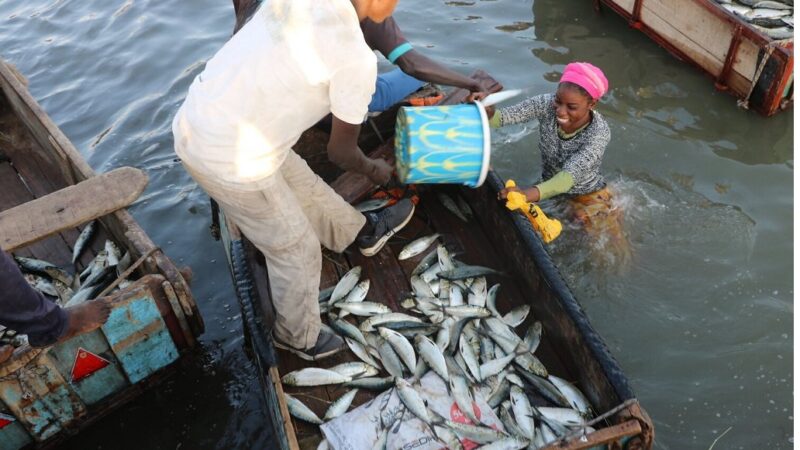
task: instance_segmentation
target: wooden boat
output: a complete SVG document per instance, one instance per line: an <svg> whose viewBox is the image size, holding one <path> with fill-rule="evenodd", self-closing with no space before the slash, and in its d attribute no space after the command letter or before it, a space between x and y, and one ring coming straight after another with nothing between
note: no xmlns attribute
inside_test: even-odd
<svg viewBox="0 0 800 450"><path fill-rule="evenodd" d="M396 258L400 250L410 239L436 232L443 233L446 244L461 254L460 260L504 271L512 276L503 279L503 294L498 299L498 307L505 312L515 305L529 304L535 317L544 324L544 338L537 354L551 372L576 383L589 399L596 411L611 411L595 433L547 448L581 449L625 443L626 448L651 449L654 434L652 422L637 401L627 379L601 338L592 327L529 222L519 214L509 212L495 199L503 181L491 171L484 186L475 190L453 186L419 186L418 193L420 199L414 219L375 256L368 259L352 248L343 254L324 253L320 289L331 287L353 266L362 266L362 277L371 279L369 299L384 303L395 311L401 311L402 293L410 291L409 276L421 257L400 261ZM290 416L283 392L301 392L302 400L321 418L329 403L346 392L346 388L334 386L296 389L283 386L280 377L291 371L305 367L328 367L356 358L347 351L319 362L309 363L288 352L275 350L271 333L274 313L264 257L218 209L215 220L220 229L242 313L247 349L260 374L262 407L269 418L275 440L274 447L284 449L314 449L322 438L318 427L297 421ZM395 109L382 115L375 125L362 131L361 149L375 149L369 156L393 160L393 142L385 142L394 124ZM327 134L316 128L306 132L294 148L319 173L334 173L323 158ZM362 200L373 188L363 176L345 173L330 183L337 192L352 203ZM441 205L437 197L438 192L461 195L475 213L473 221L464 223ZM235 1L238 29L254 9L252 1ZM458 89L445 97L443 103L458 103L468 93ZM354 406L372 399L372 394L362 391L355 397ZM489 76L478 72L475 76Z"/></svg>
<svg viewBox="0 0 800 450"><path fill-rule="evenodd" d="M712 0L594 0L595 8L599 11L601 3L626 19L630 26L641 31L678 58L697 67L713 79L716 87L737 97L741 106L755 110L768 117L793 105L793 39L774 40L739 17L728 11Z"/></svg>
<svg viewBox="0 0 800 450"><path fill-rule="evenodd" d="M29 94L24 78L0 59L0 230L0 248L13 251L14 255L43 259L63 268L72 267L72 248L80 232L75 223L55 223L82 216L88 208L97 218L97 231L74 269L80 271L103 249L106 240L111 240L124 252L129 252L133 263L125 274L131 285L113 297L111 317L101 329L80 335L48 348L36 349L26 345L18 347L10 359L0 365L0 450L47 447L57 444L138 395L165 377L181 358L197 345L196 337L203 332L203 322L184 275L152 241L126 210L117 208L134 200L130 198L117 205L107 205L101 200L108 197L101 189L110 182L147 178L132 167L97 176L70 142ZM28 228L13 225L21 216L16 211L24 215ZM88 201L82 196L88 192L97 194ZM20 233L5 233L10 229Z"/></svg>

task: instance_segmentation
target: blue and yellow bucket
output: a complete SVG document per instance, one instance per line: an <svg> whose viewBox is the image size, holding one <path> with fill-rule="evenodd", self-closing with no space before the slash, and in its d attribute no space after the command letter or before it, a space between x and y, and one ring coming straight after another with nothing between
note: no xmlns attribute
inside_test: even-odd
<svg viewBox="0 0 800 450"><path fill-rule="evenodd" d="M478 102L467 104L440 106L402 107L398 114L396 123L395 148L398 177L405 184L444 184L453 183L476 187L482 185L488 172L490 163L490 136L489 123L484 109Z"/></svg>

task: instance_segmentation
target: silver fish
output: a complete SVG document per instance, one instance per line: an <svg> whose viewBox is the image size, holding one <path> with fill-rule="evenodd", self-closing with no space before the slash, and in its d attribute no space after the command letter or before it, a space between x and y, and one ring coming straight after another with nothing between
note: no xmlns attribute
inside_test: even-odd
<svg viewBox="0 0 800 450"><path fill-rule="evenodd" d="M402 378L403 374L403 364L399 357L392 347L390 343L384 340L378 347L378 351L383 366L387 373L396 378Z"/></svg>
<svg viewBox="0 0 800 450"><path fill-rule="evenodd" d="M457 375L450 377L450 391L460 411L474 424L479 424L481 423L474 413L474 400L469 387L465 378Z"/></svg>
<svg viewBox="0 0 800 450"><path fill-rule="evenodd" d="M502 317L502 320L511 327L515 328L524 322L530 311L530 305L525 304L517 307Z"/></svg>
<svg viewBox="0 0 800 450"><path fill-rule="evenodd" d="M73 282L72 276L62 269L49 262L33 258L14 256L15 260L22 270L31 273L37 273L46 275L53 279L61 282L68 286L71 286Z"/></svg>
<svg viewBox="0 0 800 450"><path fill-rule="evenodd" d="M96 221L92 221L82 230L77 239L74 245L73 250L72 263L75 264L78 259L85 248L87 244L93 235L96 228Z"/></svg>
<svg viewBox="0 0 800 450"><path fill-rule="evenodd" d="M448 428L438 425L434 425L434 430L437 437L439 441L443 443L448 450L463 450L463 447L459 438L459 437Z"/></svg>
<svg viewBox="0 0 800 450"><path fill-rule="evenodd" d="M426 283L418 276L412 276L410 279L410 283L412 288L414 292L417 297L435 297L434 293L430 286Z"/></svg>
<svg viewBox="0 0 800 450"><path fill-rule="evenodd" d="M381 337L387 340L406 366L409 368L411 373L416 372L416 355L413 347L404 336L393 330L381 327L378 330Z"/></svg>
<svg viewBox="0 0 800 450"><path fill-rule="evenodd" d="M345 298L344 301L350 303L356 303L361 302L365 299L370 287L370 279L366 279L359 282L350 292Z"/></svg>
<svg viewBox="0 0 800 450"><path fill-rule="evenodd" d="M489 275L503 275L503 273L490 268L477 265L464 265L448 271L443 271L438 274L438 277L452 281Z"/></svg>
<svg viewBox="0 0 800 450"><path fill-rule="evenodd" d="M463 333L459 338L459 352L471 374L476 380L482 380L480 373L480 366L478 359L471 346L467 341Z"/></svg>
<svg viewBox="0 0 800 450"><path fill-rule="evenodd" d="M331 370L313 367L309 367L288 373L281 378L282 383L291 386L316 386L334 384L339 384L351 381L351 377L345 376Z"/></svg>
<svg viewBox="0 0 800 450"><path fill-rule="evenodd" d="M571 407L570 403L558 389L555 385L546 379L530 373L524 370L517 372L526 379L531 386L533 386L536 391L554 404L564 407Z"/></svg>
<svg viewBox="0 0 800 450"><path fill-rule="evenodd" d="M31 287L44 294L54 297L58 298L59 294L56 288L53 283L41 276L34 274L24 274L25 279Z"/></svg>
<svg viewBox="0 0 800 450"><path fill-rule="evenodd" d="M540 343L543 329L541 322L538 321L529 327L523 340L524 345L530 353L534 353L538 347Z"/></svg>
<svg viewBox="0 0 800 450"><path fill-rule="evenodd" d="M354 206L355 209L361 212L367 212L376 210L381 209L388 205L391 200L390 198L385 198L381 199L371 199L360 203Z"/></svg>
<svg viewBox="0 0 800 450"><path fill-rule="evenodd" d="M299 400L284 392L284 397L291 415L296 418L310 423L319 425L324 422L309 408Z"/></svg>
<svg viewBox="0 0 800 450"><path fill-rule="evenodd" d="M591 414L591 406L589 402L579 389L565 380L554 375L550 375L546 378L559 390L569 403L571 407L578 411L583 415L587 417Z"/></svg>
<svg viewBox="0 0 800 450"><path fill-rule="evenodd" d="M411 273L412 276L420 274L426 270L432 265L437 262L437 251L431 251L423 258Z"/></svg>
<svg viewBox="0 0 800 450"><path fill-rule="evenodd" d="M445 359L439 347L427 337L422 335L417 335L414 339L418 352L422 360L440 377L447 383L449 380L449 376Z"/></svg>
<svg viewBox="0 0 800 450"><path fill-rule="evenodd" d="M455 318L449 317L440 324L440 329L437 334L436 341L436 345L443 351L447 348L450 341L451 328L456 322Z"/></svg>
<svg viewBox="0 0 800 450"><path fill-rule="evenodd" d="M106 240L104 248L108 255L108 264L116 266L120 261L122 257L122 252L116 244L110 240Z"/></svg>
<svg viewBox="0 0 800 450"><path fill-rule="evenodd" d="M430 425L431 421L425 404L420 396L407 381L401 378L397 378L395 381L395 385L398 396L405 407L413 414L425 423Z"/></svg>
<svg viewBox="0 0 800 450"><path fill-rule="evenodd" d="M522 438L526 438L526 433L520 428L518 424L514 419L510 411L511 407L511 403L508 399L499 406L499 417L505 428L508 432L514 436Z"/></svg>
<svg viewBox="0 0 800 450"><path fill-rule="evenodd" d="M320 290L318 298L319 303L324 302L330 298L336 286L332 286L325 289L321 290Z"/></svg>
<svg viewBox="0 0 800 450"><path fill-rule="evenodd" d="M771 0L763 0L754 4L753 7L757 10L762 8L766 9L781 10L792 10L794 6L784 4L780 2Z"/></svg>
<svg viewBox="0 0 800 450"><path fill-rule="evenodd" d="M452 270L456 268L455 263L448 249L443 245L439 245L436 250L437 255L438 259L438 264L441 270L441 271L445 271Z"/></svg>
<svg viewBox="0 0 800 450"><path fill-rule="evenodd" d="M433 265L419 275L419 276L424 282L429 283L437 279L437 276L441 269L438 264L437 265Z"/></svg>
<svg viewBox="0 0 800 450"><path fill-rule="evenodd" d="M450 196L443 192L437 192L437 196L440 202L444 207L455 215L464 222L468 222L468 220L455 202Z"/></svg>
<svg viewBox="0 0 800 450"><path fill-rule="evenodd" d="M350 338L365 346L368 345L363 335L359 329L354 325L346 321L339 319L334 320L330 321L332 328L339 334Z"/></svg>
<svg viewBox="0 0 800 450"><path fill-rule="evenodd" d="M367 319L361 323L360 328L361 331L366 332L373 331L375 326L385 324L391 322L415 322L421 324L424 322L420 319L403 313L390 312L388 313L375 315Z"/></svg>
<svg viewBox="0 0 800 450"><path fill-rule="evenodd" d="M504 380L498 384L498 385L489 395L487 400L487 404L494 409L504 401L508 396L510 392L511 385L508 381Z"/></svg>
<svg viewBox="0 0 800 450"><path fill-rule="evenodd" d="M459 306L447 306L443 308L445 314L459 318L485 318L491 316L491 312L486 308L469 305L463 305Z"/></svg>
<svg viewBox="0 0 800 450"><path fill-rule="evenodd" d="M459 208L463 215L467 220L471 219L473 215L472 211L469 205L464 198L459 195L455 195Z"/></svg>
<svg viewBox="0 0 800 450"><path fill-rule="evenodd" d="M351 379L365 377L371 377L378 374L377 368L363 362L350 361L352 362L345 362L329 368L329 370L336 372L344 376L350 377Z"/></svg>
<svg viewBox="0 0 800 450"><path fill-rule="evenodd" d="M391 377L380 378L372 377L367 378L359 378L343 384L344 386L369 390L373 391L383 391L394 385L395 378Z"/></svg>
<svg viewBox="0 0 800 450"><path fill-rule="evenodd" d="M512 386L510 393L511 404L515 419L520 428L523 432L526 438L533 439L536 428L530 403L526 395L523 390L516 386Z"/></svg>
<svg viewBox="0 0 800 450"><path fill-rule="evenodd" d="M498 441L506 438L508 435L500 431L487 427L455 422L446 419L441 422L447 427L462 437L478 443L488 443Z"/></svg>
<svg viewBox="0 0 800 450"><path fill-rule="evenodd" d="M546 418L560 423L566 426L579 426L586 422L579 412L572 408L552 407L537 407L536 410L540 414Z"/></svg>
<svg viewBox="0 0 800 450"><path fill-rule="evenodd" d="M326 421L331 420L344 414L349 408L353 400L358 392L358 389L353 389L344 394L330 405L323 418Z"/></svg>
<svg viewBox="0 0 800 450"><path fill-rule="evenodd" d="M372 316L380 314L386 314L391 312L391 309L387 306L381 303L364 301L358 303L338 302L335 306L349 313L360 316Z"/></svg>
<svg viewBox="0 0 800 450"><path fill-rule="evenodd" d="M496 306L496 301L497 291L499 290L500 284L495 284L488 290L487 295L486 306L492 313L496 317L501 317L501 314L497 311Z"/></svg>
<svg viewBox="0 0 800 450"><path fill-rule="evenodd" d="M339 281L332 292L330 301L333 304L344 298L355 286L358 282L361 276L361 266L356 266L349 270Z"/></svg>
<svg viewBox="0 0 800 450"><path fill-rule="evenodd" d="M503 357L492 360L480 365L479 372L481 376L481 381L482 381L491 376L496 375L506 368L515 358L517 356L515 354L511 354Z"/></svg>
<svg viewBox="0 0 800 450"><path fill-rule="evenodd" d="M382 367L374 360L365 347L358 342L345 336L345 341L352 352L360 359L364 362L377 368Z"/></svg>
<svg viewBox="0 0 800 450"><path fill-rule="evenodd" d="M440 237L440 234L436 233L431 235L422 237L415 240L404 247L398 255L398 260L404 260L415 256L421 253Z"/></svg>
<svg viewBox="0 0 800 450"><path fill-rule="evenodd" d="M484 307L485 307L487 302L488 297L487 284L485 277L477 277L473 283L470 287L470 291L468 294L467 304Z"/></svg>

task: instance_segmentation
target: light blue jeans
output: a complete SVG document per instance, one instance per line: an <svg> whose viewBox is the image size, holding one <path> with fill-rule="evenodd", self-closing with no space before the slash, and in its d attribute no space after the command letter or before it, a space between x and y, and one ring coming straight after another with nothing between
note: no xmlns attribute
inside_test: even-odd
<svg viewBox="0 0 800 450"><path fill-rule="evenodd" d="M381 112L387 110L410 94L414 92L424 85L424 82L410 76L406 74L398 68L389 72L379 74L377 78L375 92L368 107L368 112Z"/></svg>

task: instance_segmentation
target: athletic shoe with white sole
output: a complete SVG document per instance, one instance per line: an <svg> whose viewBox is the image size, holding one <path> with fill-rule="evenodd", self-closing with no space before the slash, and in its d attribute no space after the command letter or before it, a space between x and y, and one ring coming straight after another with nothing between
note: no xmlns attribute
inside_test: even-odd
<svg viewBox="0 0 800 450"><path fill-rule="evenodd" d="M367 219L373 224L373 230L371 234L366 234L358 237L356 241L360 251L364 255L369 257L378 253L393 235L403 228L410 220L413 216L415 205L410 199L403 199L392 206L376 213L366 213Z"/></svg>

